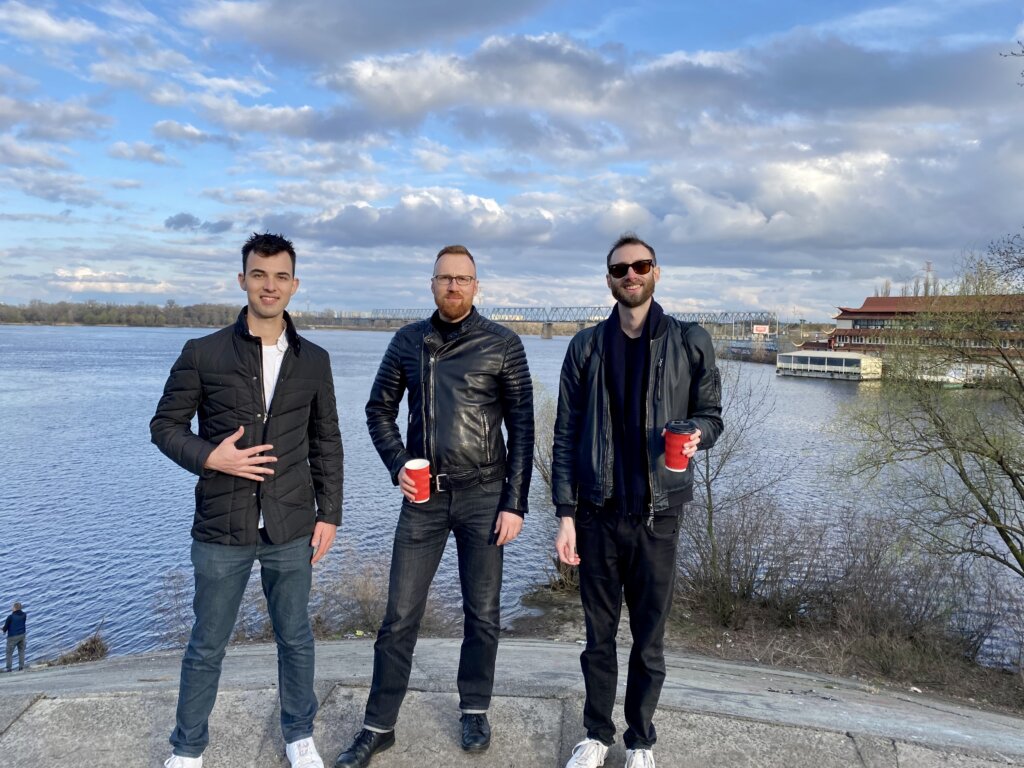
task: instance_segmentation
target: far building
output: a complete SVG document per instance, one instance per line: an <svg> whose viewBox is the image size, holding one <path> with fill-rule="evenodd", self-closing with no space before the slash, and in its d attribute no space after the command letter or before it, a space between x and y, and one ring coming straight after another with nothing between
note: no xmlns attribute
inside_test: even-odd
<svg viewBox="0 0 1024 768"><path fill-rule="evenodd" d="M868 297L859 308L839 307L839 314L835 316L836 326L822 342L809 342L800 346L802 350L822 349L879 356L895 346L935 349L937 358L946 357L941 351L958 350L957 358L963 363L941 370L935 377L951 383L964 383L993 374L996 369L985 360L1009 352L1011 358L1024 358L1024 295L1020 294L962 296L949 295L906 297ZM959 318L963 318L962 330L952 332ZM984 328L977 324L978 316L985 318Z"/></svg>

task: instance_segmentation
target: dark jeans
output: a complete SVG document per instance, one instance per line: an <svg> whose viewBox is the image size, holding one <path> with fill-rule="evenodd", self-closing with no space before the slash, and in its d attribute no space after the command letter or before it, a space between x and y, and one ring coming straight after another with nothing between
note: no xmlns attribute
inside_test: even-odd
<svg viewBox="0 0 1024 768"><path fill-rule="evenodd" d="M26 642L26 634L23 634L7 637L6 646L6 662L5 667L7 671L12 671L13 652L16 647L18 651L19 670L23 670L24 666Z"/></svg>
<svg viewBox="0 0 1024 768"><path fill-rule="evenodd" d="M490 705L500 625L500 593L502 581L503 548L496 545L495 527L502 480L466 489L432 493L429 501L418 505L403 501L394 541L386 613L376 640L372 682L365 713L364 726L381 732L393 729L408 686L413 653L430 586L451 532L455 533L464 615L464 636L457 679L461 710L465 713L485 713Z"/></svg>
<svg viewBox="0 0 1024 768"><path fill-rule="evenodd" d="M580 657L586 690L584 722L589 737L610 745L614 740L615 727L612 719L617 681L616 637L624 594L628 611L633 642L629 662L624 710L628 727L623 739L627 749L649 748L656 742L656 731L652 721L666 674L663 649L664 630L673 595L678 541L678 516L658 515L650 527L646 517L620 515L612 506L604 508L581 504L576 517L577 551L581 560L579 568L581 597L585 615L587 645Z"/></svg>
<svg viewBox="0 0 1024 768"><path fill-rule="evenodd" d="M192 541L191 556L195 574L194 625L182 662L175 728L170 738L174 754L187 757L199 757L209 742L208 719L216 699L222 662L254 562L260 561L262 585L278 648L278 673L282 731L287 743L313 735L313 719L319 706L313 689L314 669L314 643L308 617L312 549L309 538L304 537L285 544L260 543L246 546L232 546Z"/></svg>

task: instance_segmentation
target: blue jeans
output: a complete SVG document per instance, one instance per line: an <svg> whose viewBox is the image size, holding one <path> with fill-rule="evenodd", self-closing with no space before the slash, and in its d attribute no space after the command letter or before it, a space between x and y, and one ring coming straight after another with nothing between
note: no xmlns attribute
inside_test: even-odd
<svg viewBox="0 0 1024 768"><path fill-rule="evenodd" d="M303 537L288 543L276 545L264 543L242 546L232 546L192 541L191 556L195 576L194 625L182 662L175 728L170 737L174 754L186 757L199 757L209 742L208 720L216 698L222 662L253 565L257 559L261 565L261 581L278 648L278 673L282 731L287 743L313 735L313 718L319 707L314 692L314 643L308 617L308 603L312 574L310 538Z"/></svg>
<svg viewBox="0 0 1024 768"><path fill-rule="evenodd" d="M381 732L393 729L408 686L413 653L430 586L451 532L455 534L464 614L464 632L457 681L462 712L486 713L490 702L500 626L500 593L502 581L503 548L496 545L495 527L502 480L461 490L432 493L429 501L418 505L403 501L393 547L388 599L385 617L376 639L372 682L364 719L365 726Z"/></svg>
<svg viewBox="0 0 1024 768"><path fill-rule="evenodd" d="M650 749L657 740L653 719L666 674L663 646L664 631L673 596L678 542L678 514L657 515L650 526L646 517L621 515L612 504L602 507L581 503L576 516L577 551L581 559L579 568L581 599L584 610L587 641L581 659L586 691L584 722L589 737L610 745L614 740L615 727L612 718L617 686L616 636L624 597L628 607L632 644L629 660L624 709L627 730L623 737L627 749Z"/></svg>

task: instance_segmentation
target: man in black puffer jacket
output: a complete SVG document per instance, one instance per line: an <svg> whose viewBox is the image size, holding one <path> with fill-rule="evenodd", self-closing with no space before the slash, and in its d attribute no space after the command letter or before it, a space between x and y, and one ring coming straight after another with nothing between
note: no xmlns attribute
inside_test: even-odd
<svg viewBox="0 0 1024 768"><path fill-rule="evenodd" d="M173 749L166 768L200 768L208 737L208 719L216 697L221 665L254 560L260 560L262 584L278 646L281 725L292 767L323 768L311 737L318 704L313 688L314 650L307 609L313 565L329 551L341 520L343 455L330 362L326 351L298 335L285 309L298 287L293 244L276 234L253 235L242 248L243 270L237 277L249 300L234 325L187 343L171 371L150 427L153 442L171 459L197 476L191 557L195 574L195 623L183 658L175 728L170 738ZM199 412L198 435L191 430L191 420Z"/></svg>
<svg viewBox="0 0 1024 768"><path fill-rule="evenodd" d="M720 378L710 335L697 324L681 322L664 313L652 296L660 274L653 248L630 232L624 234L607 253L607 284L617 302L608 319L577 334L569 345L562 368L552 459L552 496L561 523L555 545L562 563L578 565L587 641L581 660L586 689L584 716L587 738L575 746L566 768L595 768L602 765L615 733L612 713L617 691L616 637L623 595L628 605L632 643L625 694L627 768L654 768L653 747L656 737L653 719L665 676L663 636L673 591L680 515L684 503L692 499L693 468L670 472L666 467L664 433L668 421L692 420L698 429L680 451L688 457L712 446L722 431Z"/></svg>
<svg viewBox="0 0 1024 768"><path fill-rule="evenodd" d="M441 250L435 262L432 289L438 310L430 319L402 327L391 341L377 374L366 408L370 436L393 480L405 496L395 533L386 613L376 641L372 683L362 729L334 764L342 768L366 766L373 754L394 745L394 726L408 685L413 651L428 592L450 532L455 533L465 617L464 637L458 674L463 750L482 751L490 744L490 729L486 715L491 696L499 631L499 597L502 579L503 547L519 534L527 507L534 438L532 384L522 343L515 333L480 316L471 303L477 291L475 262L465 246L449 246ZM430 460L431 496L425 503L413 503L416 488L403 466L410 459ZM404 444L396 420L404 393L408 392L408 429ZM502 421L508 433L507 448L502 435Z"/></svg>

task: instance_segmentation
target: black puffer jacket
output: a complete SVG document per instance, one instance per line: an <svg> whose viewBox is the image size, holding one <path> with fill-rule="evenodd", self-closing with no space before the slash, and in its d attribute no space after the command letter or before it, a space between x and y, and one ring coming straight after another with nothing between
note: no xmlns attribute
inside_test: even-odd
<svg viewBox="0 0 1024 768"><path fill-rule="evenodd" d="M471 470L496 468L505 481L498 509L526 513L534 442L532 383L522 342L514 332L483 317L474 308L462 324L459 335L446 343L428 319L405 326L395 334L380 365L366 407L367 423L372 441L395 482L406 460L426 457L431 463L431 473L461 474ZM403 394L409 391L407 440L404 445L396 421ZM501 428L503 419L508 433L507 450Z"/></svg>
<svg viewBox="0 0 1024 768"><path fill-rule="evenodd" d="M328 352L298 335L290 318L285 314L288 343L269 412L264 407L261 340L248 333L247 310L243 309L235 325L186 343L171 371L150 427L152 440L166 456L199 477L195 490L196 507L192 535L198 541L234 545L254 544L258 539L258 519L262 511L267 534L273 543L285 543L311 534L316 520L339 525L342 517L343 453ZM258 482L203 468L215 446L241 426L246 428L236 447L271 444L278 461L271 465L275 473ZM198 410L198 435L191 431L191 420Z"/></svg>
<svg viewBox="0 0 1024 768"><path fill-rule="evenodd" d="M721 416L721 381L710 335L698 324L683 322L662 313L656 327L651 330L650 369L645 405L651 512L662 512L692 498L692 464L684 473L671 472L665 469L663 427L672 419L694 419L701 430L700 450L711 448L724 428ZM568 347L562 369L552 457L552 495L558 516L573 515L580 499L599 506L614 495L614 452L610 406L606 381L604 336L611 322L619 322L615 307L609 319L577 333Z"/></svg>

